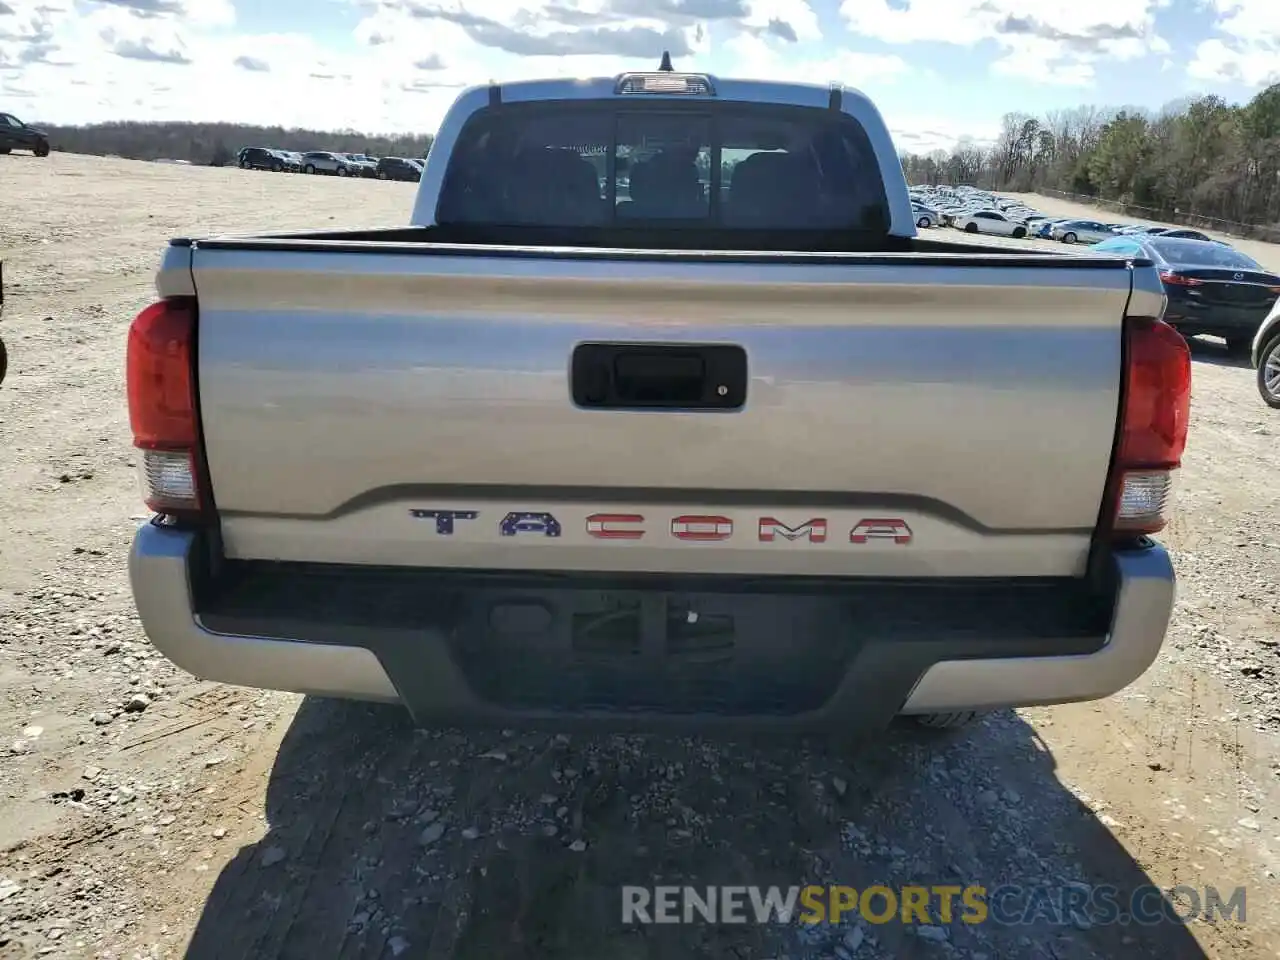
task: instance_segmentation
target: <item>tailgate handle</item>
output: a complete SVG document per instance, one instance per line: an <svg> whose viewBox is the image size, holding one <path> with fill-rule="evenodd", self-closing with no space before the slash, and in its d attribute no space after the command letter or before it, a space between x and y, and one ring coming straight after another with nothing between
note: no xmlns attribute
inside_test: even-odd
<svg viewBox="0 0 1280 960"><path fill-rule="evenodd" d="M717 344L601 343L581 343L574 349L571 364L571 391L575 404L586 408L623 410L632 409L735 410L744 406L747 380L747 363L745 351L741 346Z"/></svg>

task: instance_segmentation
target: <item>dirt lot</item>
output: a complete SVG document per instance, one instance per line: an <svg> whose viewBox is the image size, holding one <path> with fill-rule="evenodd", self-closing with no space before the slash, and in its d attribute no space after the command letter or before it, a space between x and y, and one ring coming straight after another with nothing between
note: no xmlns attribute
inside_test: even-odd
<svg viewBox="0 0 1280 960"><path fill-rule="evenodd" d="M482 735L411 731L399 710L309 700L200 682L174 669L149 646L133 616L125 572L128 542L141 517L121 379L126 324L149 298L158 252L170 235L403 223L414 186L57 156L0 158L0 250L9 298L2 326L13 356L0 404L0 956L252 958L742 958L1230 958L1275 957L1280 946L1277 653L1280 636L1280 420L1258 400L1250 374L1213 343L1197 346L1191 443L1181 481L1180 516L1168 534L1182 581L1175 626L1158 666L1127 692L1103 703L1000 714L962 735L934 740L901 730L856 760L822 748L631 737L553 737L517 729ZM1055 924L1043 902L1024 925L849 923L839 926L622 926L620 884L796 883L1041 885L1052 891L1113 884L1123 897L1141 885L1246 888L1247 918L1178 924ZM1255 244L1259 260L1280 268L1280 250Z"/></svg>

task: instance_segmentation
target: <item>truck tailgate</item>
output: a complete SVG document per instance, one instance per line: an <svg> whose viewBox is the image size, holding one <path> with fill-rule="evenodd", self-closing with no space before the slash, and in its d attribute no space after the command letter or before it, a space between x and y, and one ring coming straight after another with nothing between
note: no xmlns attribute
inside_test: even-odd
<svg viewBox="0 0 1280 960"><path fill-rule="evenodd" d="M864 576L1071 576L1083 572L1104 490L1119 403L1122 327L1133 273L1122 259L913 255L748 256L487 248L449 254L393 245L217 241L192 244L192 270L199 304L198 393L210 479L227 557L398 566ZM580 342L737 345L746 353L745 403L735 410L599 410L575 405L570 382L571 357Z"/></svg>

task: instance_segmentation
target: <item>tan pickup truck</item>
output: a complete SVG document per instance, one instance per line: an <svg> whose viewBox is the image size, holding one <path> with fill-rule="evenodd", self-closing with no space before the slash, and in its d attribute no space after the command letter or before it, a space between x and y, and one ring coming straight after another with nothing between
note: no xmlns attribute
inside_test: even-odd
<svg viewBox="0 0 1280 960"><path fill-rule="evenodd" d="M464 91L441 124L408 227L277 236L173 240L156 281L160 299L137 318L129 335L129 408L153 521L139 528L129 564L138 611L154 646L195 675L236 684L404 703L419 724L517 724L877 730L901 713L944 727L994 708L1104 698L1143 674L1162 646L1175 594L1171 561L1156 541L1186 438L1191 365L1185 341L1160 319L1165 300L1153 265L1140 259L919 239L897 154L882 117L866 97L847 88L734 80L664 70L609 78L511 83Z"/></svg>

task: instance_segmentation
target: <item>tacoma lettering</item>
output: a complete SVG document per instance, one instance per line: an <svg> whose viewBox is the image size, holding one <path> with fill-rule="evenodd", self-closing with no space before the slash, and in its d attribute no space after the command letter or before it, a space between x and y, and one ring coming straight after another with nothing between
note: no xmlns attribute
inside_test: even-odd
<svg viewBox="0 0 1280 960"><path fill-rule="evenodd" d="M671 533L676 538L685 541L722 541L730 538L733 531L733 521L728 517L717 515L681 515L671 520Z"/></svg>
<svg viewBox="0 0 1280 960"><path fill-rule="evenodd" d="M513 537L520 533L540 533L547 537L556 538L561 535L561 526L552 514L544 512L509 512L499 524L500 534L505 537Z"/></svg>
<svg viewBox="0 0 1280 960"><path fill-rule="evenodd" d="M829 543L831 522L827 517L814 517L792 526L771 515L756 518L757 541L765 543L806 541L813 544ZM718 514L682 514L669 520L670 535L681 542L722 542L732 539L735 528L733 518ZM641 540L646 534L646 516L638 513L600 513L585 516L585 532L595 540ZM498 521L499 534L504 537L531 534L549 538L562 537L562 525L553 514L545 511L510 511ZM850 528L848 543L862 545L877 541L890 541L903 546L912 542L914 533L902 518L865 518ZM408 512L413 519L434 521L436 535L453 537L458 531L457 522L475 520L481 515L478 510L411 508Z"/></svg>
<svg viewBox="0 0 1280 960"><path fill-rule="evenodd" d="M849 541L855 544L865 544L872 540L890 540L899 545L909 544L912 540L912 533L905 521L895 518L886 519L863 519L851 530Z"/></svg>
<svg viewBox="0 0 1280 960"><path fill-rule="evenodd" d="M644 530L636 526L644 522L644 515L632 514L597 513L586 517L586 530L590 536L601 539L619 539L638 540L644 536Z"/></svg>
<svg viewBox="0 0 1280 960"><path fill-rule="evenodd" d="M820 518L811 519L793 528L772 517L764 517L759 520L758 531L758 539L763 542L772 542L780 535L791 542L805 535L810 542L819 543L825 542L827 538L828 526L826 519Z"/></svg>
<svg viewBox="0 0 1280 960"><path fill-rule="evenodd" d="M410 509L410 515L416 519L435 519L436 534L447 536L452 535L455 531L455 520L475 520L480 512L473 510L448 510Z"/></svg>

